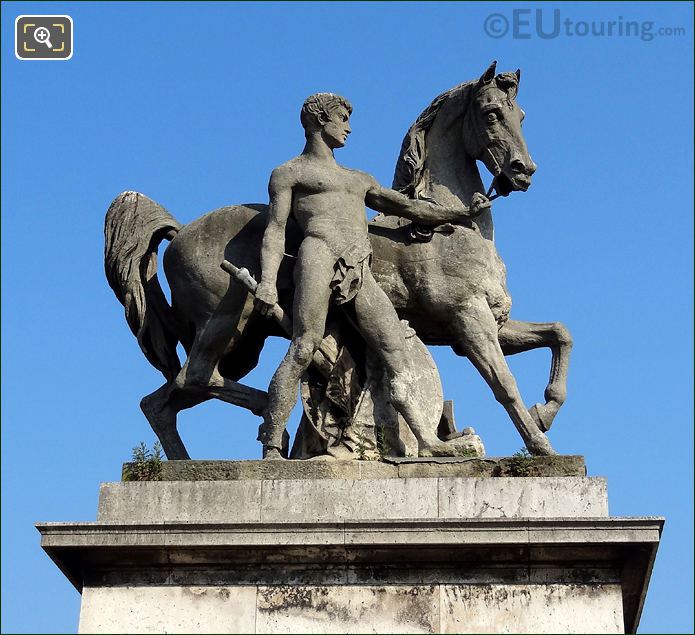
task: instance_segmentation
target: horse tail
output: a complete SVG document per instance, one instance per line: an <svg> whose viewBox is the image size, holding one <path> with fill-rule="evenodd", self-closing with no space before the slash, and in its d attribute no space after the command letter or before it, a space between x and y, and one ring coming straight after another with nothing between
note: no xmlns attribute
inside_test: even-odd
<svg viewBox="0 0 695 635"><path fill-rule="evenodd" d="M157 274L157 249L163 239L172 240L182 227L165 209L141 193L128 191L117 196L108 209L105 220L105 270L107 279L117 298L125 308L125 317L147 360L165 376L168 381L173 381L182 367L175 348L180 338L176 331L176 320L158 281Z"/></svg>

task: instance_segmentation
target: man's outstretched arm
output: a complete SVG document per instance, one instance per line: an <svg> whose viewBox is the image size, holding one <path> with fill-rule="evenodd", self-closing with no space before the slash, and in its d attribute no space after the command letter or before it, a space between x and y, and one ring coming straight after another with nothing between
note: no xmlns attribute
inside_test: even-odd
<svg viewBox="0 0 695 635"><path fill-rule="evenodd" d="M453 222L466 218L474 218L491 205L488 199L481 194L474 194L471 206L449 207L442 206L423 200L411 199L394 190L382 187L375 181L373 186L368 190L365 200L368 207L384 214L403 217L425 225L437 225L449 222Z"/></svg>
<svg viewBox="0 0 695 635"><path fill-rule="evenodd" d="M268 188L270 200L267 223L263 238L261 250L261 280L256 291L256 298L258 309L265 315L272 306L277 303L277 274L284 254L285 244L285 227L291 211L292 199L292 183L286 172L281 168L276 168L271 175Z"/></svg>

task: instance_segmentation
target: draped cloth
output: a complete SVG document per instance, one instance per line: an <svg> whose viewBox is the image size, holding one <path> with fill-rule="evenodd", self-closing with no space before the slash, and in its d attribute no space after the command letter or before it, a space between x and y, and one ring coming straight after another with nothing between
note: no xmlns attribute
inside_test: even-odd
<svg viewBox="0 0 695 635"><path fill-rule="evenodd" d="M359 239L346 248L339 256L334 266L335 273L330 283L330 287L333 291L335 304L340 305L352 301L360 290L362 285L366 270L370 268L372 259L372 253L370 239L366 236Z"/></svg>

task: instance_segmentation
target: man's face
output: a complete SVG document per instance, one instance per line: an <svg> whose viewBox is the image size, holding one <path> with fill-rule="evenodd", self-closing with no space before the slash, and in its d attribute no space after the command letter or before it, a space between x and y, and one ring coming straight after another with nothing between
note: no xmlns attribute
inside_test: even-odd
<svg viewBox="0 0 695 635"><path fill-rule="evenodd" d="M332 149L344 146L347 138L351 131L349 120L350 115L346 109L342 106L338 106L330 110L328 118L323 125L323 137L327 144Z"/></svg>

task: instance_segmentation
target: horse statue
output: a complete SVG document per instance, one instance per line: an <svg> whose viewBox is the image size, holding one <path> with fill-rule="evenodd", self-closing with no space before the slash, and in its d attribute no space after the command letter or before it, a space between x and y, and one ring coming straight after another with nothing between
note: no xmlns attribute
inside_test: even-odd
<svg viewBox="0 0 695 635"><path fill-rule="evenodd" d="M214 397L261 415L268 394L238 382L255 367L267 336L287 336L280 327L254 310L253 296L219 267L225 259L260 279L260 247L266 223L267 205L249 204L218 208L184 227L156 202L137 192L124 192L112 202L105 219L105 270L110 285L125 308L126 319L147 360L165 375L166 383L141 401L141 407L169 459L190 458L177 430L177 413ZM527 323L509 319L511 300L505 284L505 267L494 246L491 208L473 220L428 229L396 217L377 216L368 226L373 248L373 274L399 312L426 345L447 345L473 363L513 422L530 453L537 455L555 454L546 436L566 396L566 381L572 339L562 323ZM524 116L516 101L521 72L497 74L494 61L480 78L454 87L435 98L406 133L396 167L393 187L411 197L428 199L443 205L470 204L473 193L485 191L476 161L481 161L494 177L488 195L507 196L513 191L527 191L536 167L529 155L520 127ZM543 347L551 349L552 359L544 403L526 408L504 356ZM291 221L287 228L286 253L278 277L279 305L292 307L292 260L302 236ZM162 261L171 292L170 306L157 280L157 248L164 238L170 241ZM176 349L180 342L188 356L182 368Z"/></svg>

